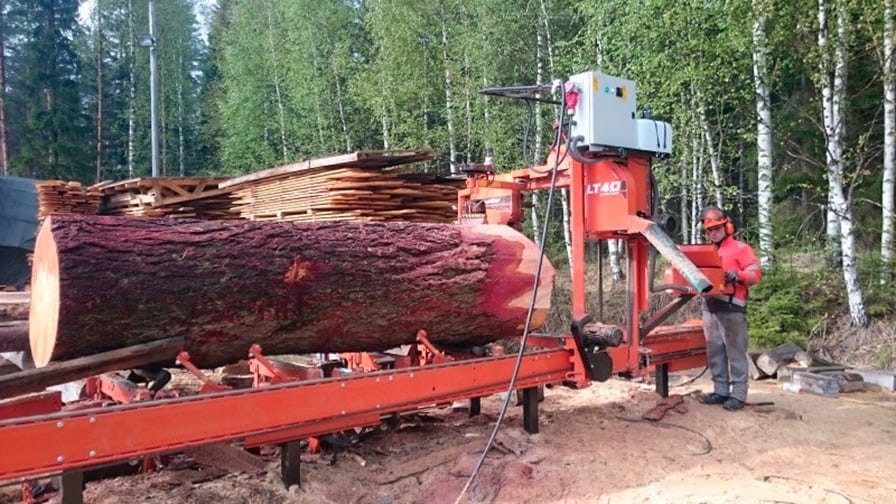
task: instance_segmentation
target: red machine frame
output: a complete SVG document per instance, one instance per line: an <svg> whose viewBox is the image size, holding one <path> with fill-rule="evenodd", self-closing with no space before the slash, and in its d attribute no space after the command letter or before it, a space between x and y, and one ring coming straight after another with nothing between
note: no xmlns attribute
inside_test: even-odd
<svg viewBox="0 0 896 504"><path fill-rule="evenodd" d="M553 163L496 175L489 165L472 165L465 188L458 193L458 221L471 224L482 223L521 226L524 192L550 188L570 190L570 215L573 330L593 320L586 310L586 240L624 240L628 250L627 288L630 309L624 331L623 345L604 348L614 373L642 376L656 370L657 390L662 395L668 395L668 372L706 365L705 341L700 320L674 326L659 325L697 294L725 293L724 275L718 256L711 245L676 246L663 230L667 217L657 214L655 185L650 154L610 150L589 159L567 155L565 144L553 148L547 159L559 161L554 168ZM654 287L650 246L673 265L665 270L665 284ZM648 313L649 294L663 290L677 294L678 298L653 314Z"/></svg>

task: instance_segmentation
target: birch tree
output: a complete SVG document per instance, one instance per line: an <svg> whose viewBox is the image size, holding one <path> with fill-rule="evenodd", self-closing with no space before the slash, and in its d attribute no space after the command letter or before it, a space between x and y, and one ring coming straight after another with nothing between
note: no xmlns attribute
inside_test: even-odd
<svg viewBox="0 0 896 504"><path fill-rule="evenodd" d="M7 20L8 3L4 2L0 6L0 175L4 176L9 174L8 159L8 126L6 110L7 108L7 101L6 92L7 88L6 51L6 41L9 35Z"/></svg>
<svg viewBox="0 0 896 504"><path fill-rule="evenodd" d="M753 73L756 99L757 149L757 190L759 233L759 258L763 267L771 267L773 255L773 227L771 219L772 210L773 158L771 103L767 65L768 42L765 29L767 10L770 4L765 0L753 0L752 5L754 19L752 32L753 48Z"/></svg>
<svg viewBox="0 0 896 504"><path fill-rule="evenodd" d="M840 141L842 134L840 130L839 109L834 107L833 83L831 82L832 66L832 59L829 43L827 0L818 0L818 28L817 43L821 53L820 62L820 74L823 81L821 85L822 119L825 138L825 149L826 165L828 169L828 186L826 212L826 243L828 254L828 262L832 264L839 264L841 259L840 238L841 233L840 218L834 198L836 181L832 176L832 167L838 166L842 152Z"/></svg>
<svg viewBox="0 0 896 504"><path fill-rule="evenodd" d="M849 29L849 14L845 5L836 5L835 12L836 35L833 51L833 74L825 63L830 61L826 56L822 57L822 69L829 71L821 74L823 122L826 142L826 154L828 169L829 192L828 201L831 208L828 213L837 220L839 231L839 240L842 268L852 323L863 328L868 324L861 287L858 280L851 205L844 189L844 173L843 142L845 134L845 106L847 70L847 33ZM827 9L826 0L818 0L819 37L818 42L823 55L827 54L829 16Z"/></svg>
<svg viewBox="0 0 896 504"><path fill-rule="evenodd" d="M882 198L881 258L883 265L880 281L881 285L886 285L891 281L894 249L894 184L896 184L896 76L894 76L894 0L884 0L883 25L883 59L882 63L884 110L884 138Z"/></svg>

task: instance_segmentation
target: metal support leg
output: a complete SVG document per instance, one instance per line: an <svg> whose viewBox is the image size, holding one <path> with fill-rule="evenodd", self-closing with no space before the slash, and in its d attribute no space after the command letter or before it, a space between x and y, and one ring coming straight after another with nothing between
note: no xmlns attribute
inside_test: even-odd
<svg viewBox="0 0 896 504"><path fill-rule="evenodd" d="M531 387L523 390L523 413L524 427L525 431L531 434L535 434L539 432L538 417L538 387Z"/></svg>
<svg viewBox="0 0 896 504"><path fill-rule="evenodd" d="M469 411L469 416L471 417L479 415L481 412L481 401L479 397L470 398Z"/></svg>
<svg viewBox="0 0 896 504"><path fill-rule="evenodd" d="M280 444L281 462L281 478L284 484L287 488L293 485L300 485L300 457L301 449L299 441L292 441Z"/></svg>
<svg viewBox="0 0 896 504"><path fill-rule="evenodd" d="M84 474L82 470L70 470L63 472L60 478L60 488L61 504L83 504Z"/></svg>
<svg viewBox="0 0 896 504"><path fill-rule="evenodd" d="M667 362L656 366L655 371L656 392L662 397L669 397L669 367Z"/></svg>

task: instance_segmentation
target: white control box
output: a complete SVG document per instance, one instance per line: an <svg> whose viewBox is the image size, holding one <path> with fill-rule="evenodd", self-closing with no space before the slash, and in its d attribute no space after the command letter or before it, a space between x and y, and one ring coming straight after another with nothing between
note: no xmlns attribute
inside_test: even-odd
<svg viewBox="0 0 896 504"><path fill-rule="evenodd" d="M583 140L578 145L588 146L589 150L597 151L607 148L618 148L642 151L659 154L671 154L672 142L671 126L665 122L637 118L637 87L634 81L624 79L596 72L587 72L572 76L568 79L574 90L578 92L578 101L573 111L571 133L572 137L582 136Z"/></svg>

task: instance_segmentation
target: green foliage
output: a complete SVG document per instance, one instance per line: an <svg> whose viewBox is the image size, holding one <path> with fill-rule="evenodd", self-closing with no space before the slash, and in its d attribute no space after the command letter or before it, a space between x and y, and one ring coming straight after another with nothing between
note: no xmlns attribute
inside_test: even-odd
<svg viewBox="0 0 896 504"><path fill-rule="evenodd" d="M762 281L751 289L749 308L749 335L751 347L761 349L771 348L788 341L797 343L805 348L814 324L814 318L819 315L813 311L813 302L807 302L806 294L812 284L812 278L793 269L774 268L763 273Z"/></svg>
<svg viewBox="0 0 896 504"><path fill-rule="evenodd" d="M896 312L896 297L893 292L894 281L892 275L887 273L896 270L896 265L883 263L879 250L866 255L859 263L859 274L861 278L870 279L863 287L865 306L868 316L874 318L887 318ZM881 282L881 277L887 281Z"/></svg>
<svg viewBox="0 0 896 504"><path fill-rule="evenodd" d="M31 177L52 178L85 179L90 169L84 162L88 135L87 120L82 110L79 85L80 63L74 48L73 35L79 31L76 21L77 0L50 2L39 2L32 0L16 0L10 8L16 21L15 31L23 36L14 48L17 58L10 63L8 90L4 90L8 98L10 129L16 132L10 163L12 173Z"/></svg>

